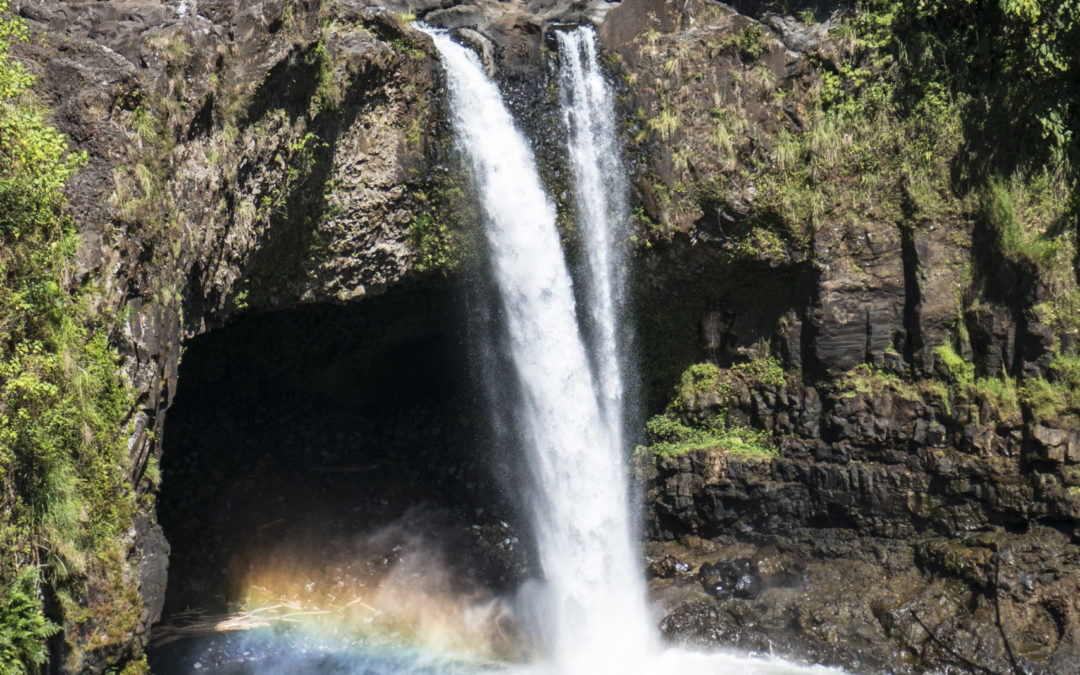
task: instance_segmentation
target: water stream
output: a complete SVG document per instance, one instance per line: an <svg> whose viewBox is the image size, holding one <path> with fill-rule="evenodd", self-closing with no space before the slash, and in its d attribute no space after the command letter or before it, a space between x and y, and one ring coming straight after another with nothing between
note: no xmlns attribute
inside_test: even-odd
<svg viewBox="0 0 1080 675"><path fill-rule="evenodd" d="M584 155L595 154L595 93L580 62L567 96L574 127L575 172L586 178L586 190L578 200L579 212L589 217L587 249L602 247L605 252L588 256L590 299L600 299L593 315L597 329L594 358L590 358L578 324L570 276L556 226L555 209L541 186L531 148L516 128L495 84L488 78L474 53L437 33L434 37L447 71L456 137L472 167L484 219L484 232L503 318L507 347L520 390L520 408L515 416L532 476L532 525L546 586L540 596L539 622L552 632L548 652L560 672L593 673L616 657L635 664L649 647L650 638L642 577L637 565L628 505L622 442L622 390L616 340L616 312L610 258L609 209L599 164ZM580 50L572 44L568 53L580 57Z"/></svg>
<svg viewBox="0 0 1080 675"><path fill-rule="evenodd" d="M629 188L617 134L614 96L599 66L594 31L589 27L557 32L560 59L559 86L563 119L569 133L567 153L574 179L575 222L581 235L582 255L585 261L577 278L584 287L586 313L580 319L593 364L597 396L606 418L613 444L623 448L623 430L627 423L624 368L628 360L628 333L625 328L628 261L625 248L631 234L628 201Z"/></svg>

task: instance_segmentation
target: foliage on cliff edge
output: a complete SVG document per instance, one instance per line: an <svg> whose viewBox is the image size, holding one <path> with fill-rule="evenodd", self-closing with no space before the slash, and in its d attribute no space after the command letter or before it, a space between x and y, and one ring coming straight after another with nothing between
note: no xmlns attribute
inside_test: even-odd
<svg viewBox="0 0 1080 675"><path fill-rule="evenodd" d="M70 218L64 214L64 185L86 158L68 151L66 138L45 122L47 112L32 94L33 76L8 53L12 42L27 39L26 23L11 14L7 0L0 0L0 335L0 647L6 668L35 672L45 656L43 641L56 630L42 614L41 594L47 592L61 612L56 618L85 635L92 649L120 644L138 620L141 610L132 579L123 578L119 543L130 527L135 503L126 456L125 419L132 407L131 395L119 373L119 358L108 337L116 319L97 313L93 284L75 284L72 273L77 237ZM90 603L90 597L109 599Z"/></svg>

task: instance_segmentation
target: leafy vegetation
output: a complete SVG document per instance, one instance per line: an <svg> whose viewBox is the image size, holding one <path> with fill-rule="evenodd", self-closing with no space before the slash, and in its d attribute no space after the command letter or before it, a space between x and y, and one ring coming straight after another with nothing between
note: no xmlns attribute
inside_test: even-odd
<svg viewBox="0 0 1080 675"><path fill-rule="evenodd" d="M676 395L668 407L669 411L679 411L694 408L701 399L711 394L716 396L719 401L725 401L733 392L735 383L740 382L752 388L772 388L783 387L785 383L784 369L778 360L768 355L762 355L741 363L733 365L730 369L723 370L710 361L691 365L681 374L679 384L676 389Z"/></svg>
<svg viewBox="0 0 1080 675"><path fill-rule="evenodd" d="M725 380L722 389L722 372L718 366L710 361L689 366L681 376L675 400L679 407L692 407L698 399L711 392L716 392L726 397L730 392L730 387Z"/></svg>
<svg viewBox="0 0 1080 675"><path fill-rule="evenodd" d="M942 394L943 403L948 404L952 396L987 404L994 419L1019 424L1021 417L1021 396L1016 380L1003 370L999 376L984 376L976 378L974 365L956 352L951 343L946 342L933 350L939 365L939 370L951 391Z"/></svg>
<svg viewBox="0 0 1080 675"><path fill-rule="evenodd" d="M928 99L903 114L893 86L885 80L871 81L871 74L887 68L888 61L874 52L846 61L838 73L823 71L802 131L781 131L769 155L761 157L754 172L760 195L752 217L758 227L775 229L808 250L810 236L826 222L854 223L865 218L898 223L912 217L929 220L953 217L958 203L951 199L950 158L956 156L962 141L961 117L955 104L947 99Z"/></svg>
<svg viewBox="0 0 1080 675"><path fill-rule="evenodd" d="M974 365L967 361L957 353L951 344L947 342L934 349L934 353L946 372L949 380L959 386L963 390L967 390L974 382Z"/></svg>
<svg viewBox="0 0 1080 675"><path fill-rule="evenodd" d="M26 23L10 14L8 1L0 0L0 255L0 491L4 496L0 508L0 585L8 595L0 609L0 653L6 667L34 669L46 658L42 641L57 629L42 617L38 593L39 574L55 590L66 619L83 624L87 635L116 620L115 611L138 618L138 599L129 597L125 608L81 602L89 573L117 554L118 539L129 529L136 498L127 457L125 426L134 401L119 373L119 357L109 340L116 319L94 309L94 287L75 285L71 271L78 236L64 210L63 186L85 161L84 154L68 152L67 140L46 122L46 111L32 93L33 77L8 53L11 42L27 38ZM118 573L110 582L120 589L129 584Z"/></svg>
<svg viewBox="0 0 1080 675"><path fill-rule="evenodd" d="M913 400L918 399L920 395L916 388L908 381L896 374L879 369L869 364L861 364L836 380L836 390L844 395L853 396L858 393L874 395L884 393L896 394L906 399Z"/></svg>
<svg viewBox="0 0 1080 675"><path fill-rule="evenodd" d="M971 391L977 400L982 400L988 403L997 419L1005 421L1019 421L1021 417L1020 399L1019 392L1015 379L1003 373L1001 377L981 377L975 381Z"/></svg>
<svg viewBox="0 0 1080 675"><path fill-rule="evenodd" d="M656 415L645 423L649 446L638 450L646 450L660 456L676 456L695 450L708 450L722 448L728 452L751 457L771 457L778 454L770 434L766 431L753 429L728 420L727 403L733 393L736 382L755 388L781 387L785 384L784 372L778 360L766 354L724 370L710 362L693 364L683 372L673 398L664 413ZM697 409L702 407L717 408L702 416ZM705 398L710 395L714 396L713 401Z"/></svg>
<svg viewBox="0 0 1080 675"><path fill-rule="evenodd" d="M457 178L458 174L442 173L421 188L410 191L416 202L415 215L409 227L410 244L416 253L415 268L418 272L439 272L445 275L457 271L462 262L466 251L476 247L466 244L476 234L473 225L478 221L474 206L468 192Z"/></svg>
<svg viewBox="0 0 1080 675"><path fill-rule="evenodd" d="M719 45L721 49L728 50L738 54L743 61L755 61L761 57L766 48L764 34L760 26L754 23L745 27L730 38Z"/></svg>
<svg viewBox="0 0 1080 675"><path fill-rule="evenodd" d="M1080 428L1080 357L1059 355L1052 362L1047 377L1030 378L1023 383L1020 389L1020 395L1025 404L1029 406L1034 418L1040 420L1050 420L1070 428Z"/></svg>
<svg viewBox="0 0 1080 675"><path fill-rule="evenodd" d="M829 33L837 51L819 60L820 77L800 126L780 131L766 152L743 158L758 193L746 225L735 229L733 252L742 257L781 262L792 244L813 257L812 238L823 226L840 227L869 219L906 228L947 227L973 239L972 285L961 294L962 312L987 298L1013 304L1020 302L1011 286L1021 282L1037 289L1041 300L1030 309L1033 320L1054 328L1055 363L1045 377L1023 380L1018 373L980 373L948 343L934 350L947 404L953 396L985 403L1002 419L1019 420L1023 403L1035 418L1069 423L1078 408L1064 364L1074 361L1080 332L1080 297L1076 219L1080 203L1077 186L1080 80L1080 5L1071 0L928 0L916 3L875 0L848 4ZM851 391L873 391L907 384L868 367L837 383Z"/></svg>
<svg viewBox="0 0 1080 675"><path fill-rule="evenodd" d="M646 423L646 430L650 444L647 450L658 456L667 457L679 456L695 450L705 450L722 449L730 453L751 458L767 458L776 456L777 452L767 432L736 425L728 425L721 417L708 424L696 424L688 425L667 415L656 415Z"/></svg>
<svg viewBox="0 0 1080 675"><path fill-rule="evenodd" d="M916 3L876 0L850 6L830 33L841 57L837 62L822 60L819 80L800 130L780 132L770 151L754 160L753 177L760 193L753 216L758 225L807 245L810 235L826 222L836 224L870 218L883 222L934 223L990 219L1004 249L1047 266L1054 260L1070 258L1075 231L1065 226L1063 205L1077 206L1069 191L1075 184L1078 112L1074 110L1080 87L1070 74L1080 67L1080 13L1072 0L932 0ZM1028 199L1023 209L1009 210L1018 195Z"/></svg>
<svg viewBox="0 0 1080 675"><path fill-rule="evenodd" d="M775 388L784 386L786 382L783 368L778 359L769 355L762 355L741 363L733 365L730 372L754 387L768 387Z"/></svg>
<svg viewBox="0 0 1080 675"><path fill-rule="evenodd" d="M48 655L45 641L59 630L58 626L44 617L42 602L37 592L38 574L36 567L28 566L21 571L0 599L0 675L18 675L34 672L46 663Z"/></svg>
<svg viewBox="0 0 1080 675"><path fill-rule="evenodd" d="M409 227L410 241L417 253L417 259L415 265L416 271L423 272L439 269L448 270L456 266L457 261L455 255L451 229L437 218L432 211L425 211L416 215Z"/></svg>
<svg viewBox="0 0 1080 675"><path fill-rule="evenodd" d="M1080 115L1074 104L1080 97L1080 84L1075 77L1080 60L1080 8L1074 0L926 0L918 3L878 0L869 4L880 27L878 34L891 52L901 57L910 99L929 96L935 91L964 92L969 102L964 111L966 139L971 151L966 160L982 175L1011 175L1016 169L1046 164L1068 170L1077 168Z"/></svg>

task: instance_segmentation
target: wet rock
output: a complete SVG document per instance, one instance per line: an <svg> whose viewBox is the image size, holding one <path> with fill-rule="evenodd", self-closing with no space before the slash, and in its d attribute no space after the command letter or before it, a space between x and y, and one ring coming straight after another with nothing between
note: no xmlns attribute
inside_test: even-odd
<svg viewBox="0 0 1080 675"><path fill-rule="evenodd" d="M718 598L731 597L747 599L756 597L762 589L762 581L758 574L752 561L746 558L732 559L722 559L713 564L704 563L699 570L698 575L702 587L711 594Z"/></svg>
<svg viewBox="0 0 1080 675"><path fill-rule="evenodd" d="M673 577L675 573L675 566L677 561L671 556L666 555L658 559L653 559L649 561L646 567L646 573L649 577L654 578L668 579Z"/></svg>
<svg viewBox="0 0 1080 675"><path fill-rule="evenodd" d="M424 22L436 27L450 29L477 25L486 17L482 9L474 5L463 4L444 9L433 11L424 15Z"/></svg>
<svg viewBox="0 0 1080 675"><path fill-rule="evenodd" d="M170 547L160 526L147 515L141 515L135 519L135 534L134 547L137 557L135 568L138 576L138 587L143 606L142 627L143 632L148 633L150 627L160 619L165 601L165 597L168 574Z"/></svg>
<svg viewBox="0 0 1080 675"><path fill-rule="evenodd" d="M791 565L773 544L759 549L753 560L753 567L761 581L764 585L772 587L790 585L799 579L798 575Z"/></svg>

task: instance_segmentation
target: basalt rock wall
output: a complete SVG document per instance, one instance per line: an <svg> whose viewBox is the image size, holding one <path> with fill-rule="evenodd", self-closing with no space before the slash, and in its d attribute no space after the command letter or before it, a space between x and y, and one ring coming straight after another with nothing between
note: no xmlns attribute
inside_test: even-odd
<svg viewBox="0 0 1080 675"><path fill-rule="evenodd" d="M761 7L669 6L627 2L611 12L603 26L632 100L628 137L638 202L638 319L647 409L663 418L638 456L653 589L670 610L661 627L670 639L701 645L727 642L760 652L774 649L870 672L1069 672L1080 660L1080 609L1077 592L1080 439L1074 415L1031 394L1060 364L1075 338L1048 313L1076 276L1069 258L1062 286L1047 269L1003 249L989 215L975 207L927 209L911 187L855 204L874 162L853 171L822 157L862 132L850 127L824 144L794 151L794 162L825 170L784 167L789 139L823 132L823 118L811 102L846 55L834 15L819 12L817 22L781 16ZM677 437L690 429L764 432L756 436ZM651 23L644 32L625 32L618 21L636 10ZM803 190L822 194L822 201L801 212L794 195ZM800 175L797 192L782 177ZM865 139L875 153L892 151Z"/></svg>
<svg viewBox="0 0 1080 675"><path fill-rule="evenodd" d="M98 285L99 310L119 317L112 342L126 357L126 374L138 397L130 461L143 467L159 448L184 340L224 324L236 315L316 303L357 303L374 294L458 283L475 243L475 213L449 137L438 55L412 18L443 28L474 49L501 86L536 148L544 178L556 202L568 200L550 73L554 55L545 35L562 23L595 23L618 91L632 185L639 348L648 413L662 411L686 366L706 360L722 368L769 354L787 375L780 385L741 382L684 403L685 420L724 416L775 437L775 456L743 458L718 447L642 462L653 585L671 611L662 628L674 640L782 650L844 665L898 671L957 670L1068 672L1078 653L1077 534L1080 437L1068 422L960 385L936 350L948 341L976 376L1044 376L1066 336L1042 310L1056 291L1030 264L990 264L978 254L986 229L975 220L921 215L899 198L896 213L868 204L853 217L823 216L814 228L772 237L760 207L779 141L815 125L812 102L849 52L831 30L840 21L818 2L821 21L804 21L757 5L637 0L617 2L287 1L21 2L15 8L30 24L33 39L16 49L32 70L60 128L90 159L68 186L70 207L81 236L76 273ZM140 632L91 647L73 623L66 624L65 668L94 671L137 657L162 604L167 551L150 505L136 521L127 564L144 606ZM738 569L759 580L751 596L719 590L718 562L744 560ZM839 175L839 190L854 193L860 184ZM138 489L152 495L153 482L140 477Z"/></svg>

